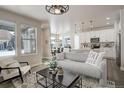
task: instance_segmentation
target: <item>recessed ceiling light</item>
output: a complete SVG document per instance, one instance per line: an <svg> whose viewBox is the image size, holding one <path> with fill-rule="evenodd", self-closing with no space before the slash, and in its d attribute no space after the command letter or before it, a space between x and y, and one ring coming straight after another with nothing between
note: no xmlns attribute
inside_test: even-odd
<svg viewBox="0 0 124 93"><path fill-rule="evenodd" d="M107 22L106 24L109 25L111 23Z"/></svg>
<svg viewBox="0 0 124 93"><path fill-rule="evenodd" d="M109 16L108 18L107 16L106 20L110 20Z"/></svg>

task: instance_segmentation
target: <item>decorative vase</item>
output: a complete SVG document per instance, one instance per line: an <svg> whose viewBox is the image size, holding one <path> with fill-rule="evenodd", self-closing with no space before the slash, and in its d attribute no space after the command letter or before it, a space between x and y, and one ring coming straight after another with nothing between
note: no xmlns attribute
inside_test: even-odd
<svg viewBox="0 0 124 93"><path fill-rule="evenodd" d="M60 76L62 76L64 72L62 68L63 67L59 67L57 68L58 70L57 75Z"/></svg>

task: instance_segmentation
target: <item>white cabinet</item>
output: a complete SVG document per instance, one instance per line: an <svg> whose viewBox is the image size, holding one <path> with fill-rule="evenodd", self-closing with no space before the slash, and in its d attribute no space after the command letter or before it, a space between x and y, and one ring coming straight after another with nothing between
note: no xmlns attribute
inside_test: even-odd
<svg viewBox="0 0 124 93"><path fill-rule="evenodd" d="M100 42L111 42L111 41L115 42L116 38L116 34L114 30L115 29L108 29L104 30L98 31L93 31L87 32L79 33L80 43L89 42L90 42L90 38L100 37L98 38L100 38Z"/></svg>
<svg viewBox="0 0 124 93"><path fill-rule="evenodd" d="M106 35L106 33L102 31L100 32L99 30L100 38L100 42L105 42L106 37L105 33Z"/></svg>

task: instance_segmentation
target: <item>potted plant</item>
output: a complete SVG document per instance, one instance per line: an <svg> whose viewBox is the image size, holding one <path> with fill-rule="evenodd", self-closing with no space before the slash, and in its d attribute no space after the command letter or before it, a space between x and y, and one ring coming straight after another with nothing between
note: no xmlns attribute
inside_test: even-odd
<svg viewBox="0 0 124 93"><path fill-rule="evenodd" d="M55 70L56 66L57 68L57 63L55 59L54 61L50 61L48 65L50 71L51 70Z"/></svg>

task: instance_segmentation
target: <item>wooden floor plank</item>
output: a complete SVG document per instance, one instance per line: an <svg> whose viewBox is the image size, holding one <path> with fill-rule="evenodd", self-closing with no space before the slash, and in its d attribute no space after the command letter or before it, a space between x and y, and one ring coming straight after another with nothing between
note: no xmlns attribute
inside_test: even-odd
<svg viewBox="0 0 124 93"><path fill-rule="evenodd" d="M119 67L117 66L115 61L113 60L107 60L107 76L108 80L115 81L116 85L119 86L124 86L124 71L121 71Z"/></svg>

